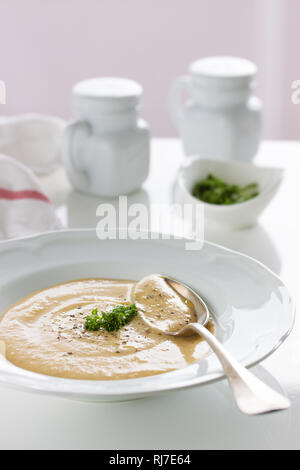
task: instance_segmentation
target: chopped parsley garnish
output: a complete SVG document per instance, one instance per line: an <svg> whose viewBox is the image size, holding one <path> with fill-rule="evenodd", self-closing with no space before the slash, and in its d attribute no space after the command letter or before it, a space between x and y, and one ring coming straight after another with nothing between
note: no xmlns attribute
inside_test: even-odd
<svg viewBox="0 0 300 470"><path fill-rule="evenodd" d="M98 309L94 309L91 314L91 315L86 317L85 324L85 329L89 331L97 331L103 329L110 332L114 331L118 331L121 327L127 324L136 316L138 312L135 304L125 306L121 305L114 308L108 312L103 312L99 315Z"/></svg>
<svg viewBox="0 0 300 470"><path fill-rule="evenodd" d="M257 183L252 183L245 186L233 185L227 184L227 183L211 174L209 174L206 179L201 180L195 184L192 193L193 196L205 202L220 205L229 205L244 202L255 197L259 194L259 187Z"/></svg>

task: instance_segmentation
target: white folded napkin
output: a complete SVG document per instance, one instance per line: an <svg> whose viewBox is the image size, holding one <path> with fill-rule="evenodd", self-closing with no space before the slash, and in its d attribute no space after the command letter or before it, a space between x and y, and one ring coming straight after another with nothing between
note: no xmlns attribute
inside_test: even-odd
<svg viewBox="0 0 300 470"><path fill-rule="evenodd" d="M51 172L61 163L62 140L65 123L62 119L35 114L27 114L10 117L0 117L0 240L11 238L16 238L41 232L62 228L61 223L56 216L54 208L48 198L43 192L40 184L33 172L44 174Z"/></svg>
<svg viewBox="0 0 300 470"><path fill-rule="evenodd" d="M61 223L57 217L54 208L48 198L43 192L40 184L38 180L31 170L21 163L10 157L4 155L0 155L0 240L11 238L17 238L33 234L39 232L43 232L62 228Z"/></svg>
<svg viewBox="0 0 300 470"><path fill-rule="evenodd" d="M25 114L23 115L8 117L0 117L0 153L13 157L27 166L37 173L48 173L54 170L61 162L62 139L65 126L65 121L59 118L35 114Z"/></svg>

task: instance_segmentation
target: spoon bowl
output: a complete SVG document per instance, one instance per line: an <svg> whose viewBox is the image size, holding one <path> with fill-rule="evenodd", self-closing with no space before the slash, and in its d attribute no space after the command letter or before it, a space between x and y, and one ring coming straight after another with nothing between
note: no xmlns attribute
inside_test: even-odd
<svg viewBox="0 0 300 470"><path fill-rule="evenodd" d="M207 324L210 318L210 312L207 305L204 301L194 290L182 283L180 283L176 280L167 276L161 276L170 287L184 298L191 302L193 304L198 323L204 326ZM192 327L193 323L190 323L179 330L175 332L165 332L166 334L174 336L188 336L196 334Z"/></svg>

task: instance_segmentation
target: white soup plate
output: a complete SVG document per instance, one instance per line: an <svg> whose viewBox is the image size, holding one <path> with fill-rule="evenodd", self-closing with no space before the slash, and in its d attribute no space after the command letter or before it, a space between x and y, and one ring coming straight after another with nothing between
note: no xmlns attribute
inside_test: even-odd
<svg viewBox="0 0 300 470"><path fill-rule="evenodd" d="M12 304L34 291L75 279L96 277L138 280L147 274L158 273L169 275L189 285L202 295L210 307L217 325L217 336L231 353L245 366L254 365L275 351L289 334L294 323L294 305L288 290L279 278L263 265L251 258L205 241L202 249L195 251L186 251L186 240L173 239L169 240L99 240L94 230L66 230L0 243L0 315ZM16 388L74 399L90 401L118 401L134 399L168 391L204 384L224 377L222 367L213 353L200 361L179 370L145 378L107 381L96 381L65 379L42 375L21 369L11 364L0 353L0 383Z"/></svg>

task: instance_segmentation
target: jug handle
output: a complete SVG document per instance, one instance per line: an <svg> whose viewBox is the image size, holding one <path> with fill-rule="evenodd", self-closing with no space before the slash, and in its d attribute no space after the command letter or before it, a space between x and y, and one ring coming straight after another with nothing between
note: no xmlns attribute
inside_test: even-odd
<svg viewBox="0 0 300 470"><path fill-rule="evenodd" d="M182 76L177 78L171 90L170 100L170 104L171 116L174 123L177 126L180 119L182 115L182 102L181 95L182 97L182 92L184 89L187 90L190 83L190 77L188 76Z"/></svg>
<svg viewBox="0 0 300 470"><path fill-rule="evenodd" d="M74 155L76 155L73 143L74 136L77 131L81 129L86 135L91 134L91 128L90 124L86 121L78 120L74 120L69 123L65 129L64 148L63 156L66 169L75 187L82 189L88 188L89 182L89 175L87 171L86 172L82 163L80 165Z"/></svg>

